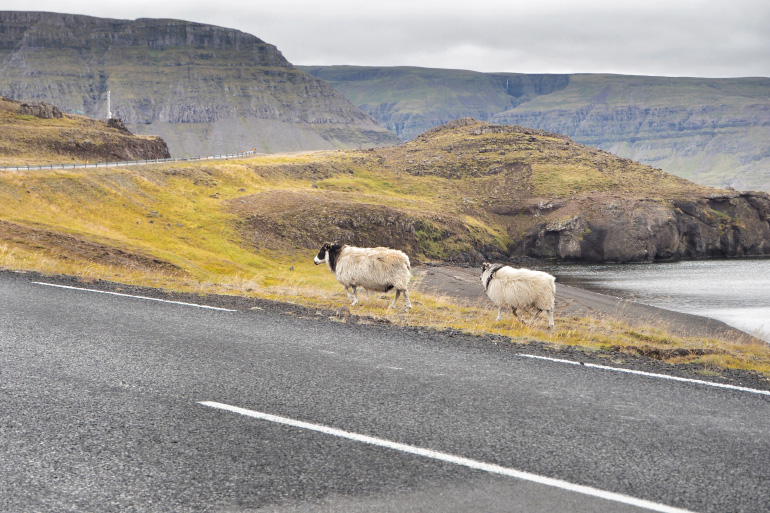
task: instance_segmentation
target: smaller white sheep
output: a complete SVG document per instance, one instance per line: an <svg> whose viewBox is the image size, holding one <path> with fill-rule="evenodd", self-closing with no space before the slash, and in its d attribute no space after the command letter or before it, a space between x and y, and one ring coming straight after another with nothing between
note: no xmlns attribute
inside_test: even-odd
<svg viewBox="0 0 770 513"><path fill-rule="evenodd" d="M497 322L501 320L503 307L509 307L520 322L530 325L541 312L546 312L548 319L548 328L550 329L554 327L553 313L555 302L555 277L545 272L515 268L500 264L493 265L485 262L482 266L481 281L489 298L498 308ZM523 309L533 307L537 310L531 320L527 323L519 316L518 309Z"/></svg>
<svg viewBox="0 0 770 513"><path fill-rule="evenodd" d="M326 262L329 268L338 280L345 288L348 297L352 299L351 306L358 305L356 290L358 286L368 290L382 292L387 292L395 288L396 292L394 299L388 308L394 307L401 293L404 295L406 311L412 308L408 293L408 284L411 277L409 257L401 251L384 247L368 248L362 248L336 243L325 242L318 254L313 260L316 265Z"/></svg>

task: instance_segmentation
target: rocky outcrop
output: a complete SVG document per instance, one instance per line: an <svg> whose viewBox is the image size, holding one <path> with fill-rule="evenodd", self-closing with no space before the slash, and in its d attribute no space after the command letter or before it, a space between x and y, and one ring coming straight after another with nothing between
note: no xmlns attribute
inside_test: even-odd
<svg viewBox="0 0 770 513"><path fill-rule="evenodd" d="M210 154L253 149L264 152L367 147L397 143L398 139L324 82L292 66L275 47L252 35L228 28L168 19L117 20L55 13L0 11L0 94L21 100L45 101L58 105L64 112L80 114L99 119L107 118L107 91L111 92L111 110L133 133L163 136L175 156Z"/></svg>
<svg viewBox="0 0 770 513"><path fill-rule="evenodd" d="M161 159L170 158L170 153L166 144L161 138L137 137L130 134L117 133L110 137L98 139L79 136L70 132L67 136L51 143L48 149L57 154L64 156L71 156L81 160L92 162L114 162Z"/></svg>
<svg viewBox="0 0 770 513"><path fill-rule="evenodd" d="M736 193L666 200L594 198L593 206L584 208L580 212L559 218L559 209L550 214L551 219L532 228L514 245L510 255L549 259L560 261L601 262L645 262L666 260L760 256L770 255L770 195L762 193Z"/></svg>
<svg viewBox="0 0 770 513"><path fill-rule="evenodd" d="M113 128L121 132L131 135L131 132L127 128L124 123L122 119L118 118L111 118L107 121L107 125L111 128Z"/></svg>
<svg viewBox="0 0 770 513"><path fill-rule="evenodd" d="M50 119L61 118L62 114L58 107L54 105L42 102L24 102L19 105L18 113L21 115L29 115L44 119Z"/></svg>
<svg viewBox="0 0 770 513"><path fill-rule="evenodd" d="M149 136L137 136L128 131L120 119L111 119L107 122L69 114L63 114L57 106L42 102L18 102L6 97L1 97L0 105L0 158L6 158L9 164L59 163L73 161L103 162L164 159L170 157L168 146L162 138Z"/></svg>

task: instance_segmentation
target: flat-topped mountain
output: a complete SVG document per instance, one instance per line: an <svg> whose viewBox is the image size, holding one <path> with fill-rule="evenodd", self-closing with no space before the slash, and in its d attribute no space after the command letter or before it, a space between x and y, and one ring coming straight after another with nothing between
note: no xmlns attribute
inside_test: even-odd
<svg viewBox="0 0 770 513"><path fill-rule="evenodd" d="M564 134L578 142L647 164L706 185L739 189L770 191L770 78L737 78L723 79L585 74L553 75L510 73L482 73L470 71L405 67L307 66L302 68L326 81L404 140L408 140L431 128L465 116L497 123L526 126Z"/></svg>
<svg viewBox="0 0 770 513"><path fill-rule="evenodd" d="M253 36L233 29L169 19L116 20L57 13L0 11L0 94L19 100L35 100L53 103L64 111L106 120L109 110L135 133L159 135L165 139L174 156L196 155L253 149L261 152L368 147L396 143L398 139L324 82L292 66L275 47Z"/></svg>

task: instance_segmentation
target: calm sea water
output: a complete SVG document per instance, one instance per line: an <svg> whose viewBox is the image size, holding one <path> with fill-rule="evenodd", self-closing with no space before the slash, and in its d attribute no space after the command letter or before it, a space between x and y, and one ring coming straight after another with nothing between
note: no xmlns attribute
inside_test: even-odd
<svg viewBox="0 0 770 513"><path fill-rule="evenodd" d="M770 342L770 259L716 260L645 264L561 265L543 269L557 276L557 282L583 287L590 290L676 311L695 314L717 319Z"/></svg>

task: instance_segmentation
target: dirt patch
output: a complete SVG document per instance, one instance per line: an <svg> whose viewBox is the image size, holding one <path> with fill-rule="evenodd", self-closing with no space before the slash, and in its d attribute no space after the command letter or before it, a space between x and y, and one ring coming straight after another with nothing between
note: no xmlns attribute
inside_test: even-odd
<svg viewBox="0 0 770 513"><path fill-rule="evenodd" d="M482 261L483 257L477 248L488 247L494 243L491 236L472 232L470 228L454 217L421 213L409 208L400 208L372 203L352 201L348 194L328 191L315 193L288 191L272 191L232 200L230 207L241 219L240 230L245 240L258 249L279 249L286 246L316 248L325 241L335 241L362 247L386 246L399 248L407 253L414 264L427 260L466 262Z"/></svg>
<svg viewBox="0 0 770 513"><path fill-rule="evenodd" d="M101 243L91 241L71 235L42 228L25 226L0 220L0 241L45 252L60 258L91 262L109 266L149 269L155 272L168 273L181 275L185 274L183 270L171 263L134 251L130 251Z"/></svg>

